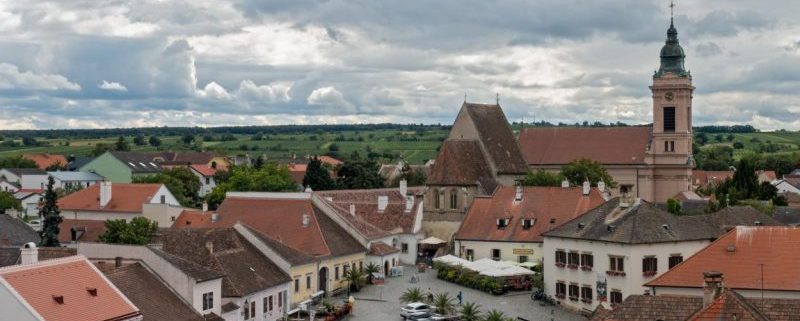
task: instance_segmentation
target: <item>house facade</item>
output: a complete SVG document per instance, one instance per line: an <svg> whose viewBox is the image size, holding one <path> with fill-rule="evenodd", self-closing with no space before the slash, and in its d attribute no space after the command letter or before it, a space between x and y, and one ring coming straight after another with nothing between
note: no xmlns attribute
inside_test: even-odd
<svg viewBox="0 0 800 321"><path fill-rule="evenodd" d="M59 199L58 205L64 220L88 220L103 221L113 219L123 219L128 221L135 217L143 216L155 221L162 227L170 227L183 209L168 189L162 184L151 184L113 183L109 181L99 183Z"/></svg>
<svg viewBox="0 0 800 321"><path fill-rule="evenodd" d="M782 224L769 216L750 207L727 207L718 212L704 215L677 216L661 210L652 204L640 199L628 199L615 198L551 231L544 233L544 273L546 277L545 292L557 298L563 306L577 310L593 311L599 305L609 308L613 304L619 304L626 296L649 293L645 283L663 274L705 247L714 239L725 232L725 228L740 225L763 225L778 226Z"/></svg>
<svg viewBox="0 0 800 321"><path fill-rule="evenodd" d="M47 173L37 168L5 168L0 170L0 177L11 183L18 185L20 189L33 190L40 190L46 188L47 182Z"/></svg>
<svg viewBox="0 0 800 321"><path fill-rule="evenodd" d="M52 172L47 172L48 176L53 177L54 181L54 188L59 188L64 190L65 192L70 193L76 190L82 189L98 183L104 180L104 178L96 173L88 172L78 172L56 171L50 171Z"/></svg>
<svg viewBox="0 0 800 321"><path fill-rule="evenodd" d="M97 157L80 167L79 171L95 173L114 183L130 183L136 177L154 175L160 173L162 169L160 164L154 160L154 156L150 154L137 152L123 152L109 151Z"/></svg>

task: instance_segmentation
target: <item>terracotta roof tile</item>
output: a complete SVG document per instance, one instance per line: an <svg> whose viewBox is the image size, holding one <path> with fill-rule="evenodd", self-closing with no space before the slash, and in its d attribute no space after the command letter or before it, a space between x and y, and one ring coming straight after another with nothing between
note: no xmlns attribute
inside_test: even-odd
<svg viewBox="0 0 800 321"><path fill-rule="evenodd" d="M176 219L174 223L173 222L173 227L194 227L196 226L201 227L208 226L211 222L211 215L215 212L207 211L209 212L204 212L200 210L196 210L184 209L181 213Z"/></svg>
<svg viewBox="0 0 800 321"><path fill-rule="evenodd" d="M105 221L97 220L86 220L64 219L59 226L59 242L64 243L68 243L72 242L72 237L71 230L75 228L77 241L86 242L98 242L98 237L106 231Z"/></svg>
<svg viewBox="0 0 800 321"><path fill-rule="evenodd" d="M163 163L169 165L208 165L215 156L213 153L203 152L181 152L177 153L164 153L161 155L164 159Z"/></svg>
<svg viewBox="0 0 800 321"><path fill-rule="evenodd" d="M40 315L47 321L66 321L81 320L85 321L116 320L125 317L134 317L140 315L139 310L123 295L83 256L75 256L66 258L46 261L27 265L7 267L0 269L0 276ZM53 295L59 295L63 297L63 304L59 304L54 300ZM96 289L96 296L90 294L87 288Z"/></svg>
<svg viewBox="0 0 800 321"><path fill-rule="evenodd" d="M497 184L492 175L491 170L485 158L477 141L467 140L446 140L442 144L436 158L435 162L432 166L431 173L427 180L428 185L448 185L469 186L480 185L485 193L492 193Z"/></svg>
<svg viewBox="0 0 800 321"><path fill-rule="evenodd" d="M650 286L677 287L702 287L703 283L702 272L713 270L723 272L725 286L734 289L761 289L762 284L757 276L761 273L761 264L763 264L764 289L782 291L800 291L800 282L785 282L796 278L797 268L800 263L795 252L800 245L800 228L772 226L754 227L739 226L726 234L682 263L645 285Z"/></svg>
<svg viewBox="0 0 800 321"><path fill-rule="evenodd" d="M670 296L630 295L619 306L613 309L602 321L652 321L656 320L671 321L684 321L702 307L702 298L691 296Z"/></svg>
<svg viewBox="0 0 800 321"><path fill-rule="evenodd" d="M211 166L203 164L199 165L194 164L189 166L192 169L205 177L213 177L220 168L212 168Z"/></svg>
<svg viewBox="0 0 800 321"><path fill-rule="evenodd" d="M725 291L707 306L704 307L699 311L686 320L689 321L714 321L725 320L748 321L771 321L743 297L733 291Z"/></svg>
<svg viewBox="0 0 800 321"><path fill-rule="evenodd" d="M58 201L58 205L61 210L92 211L114 212L137 213L141 213L143 204L149 201L156 193L162 185L157 184L112 183L112 197L110 201L106 206L101 208L98 200L100 192L100 184L96 184L62 198Z"/></svg>
<svg viewBox="0 0 800 321"><path fill-rule="evenodd" d="M136 263L103 271L107 278L127 297L140 309L144 320L161 321L202 321L206 319L188 305L169 288L138 262Z"/></svg>
<svg viewBox="0 0 800 321"><path fill-rule="evenodd" d="M291 263L293 265L301 265L314 262L318 259L313 256L308 255L290 247L277 240L254 229L245 224L241 224L257 237L262 242L274 251L284 259Z"/></svg>
<svg viewBox="0 0 800 321"><path fill-rule="evenodd" d="M588 158L607 165L628 164L643 164L650 141L652 127L625 127L580 128L572 127L550 127L528 128L523 131L519 138L519 145L528 164L535 165L557 165L566 164L576 159Z"/></svg>
<svg viewBox="0 0 800 321"><path fill-rule="evenodd" d="M334 166L343 164L343 162L342 161L329 156L321 155L323 156L316 156L322 163L326 163Z"/></svg>
<svg viewBox="0 0 800 321"><path fill-rule="evenodd" d="M733 171L715 171L693 170L692 173L692 184L695 185L704 186L715 185L723 182L727 179L733 177Z"/></svg>
<svg viewBox="0 0 800 321"><path fill-rule="evenodd" d="M367 254L374 256L383 256L391 254L398 253L400 250L393 247L385 243L381 242L376 242L371 244L369 250Z"/></svg>
<svg viewBox="0 0 800 321"><path fill-rule="evenodd" d="M498 173L503 174L522 174L527 172L528 168L515 138L509 127L509 123L502 109L499 105L494 105L467 103L465 102L463 108L466 108L477 130L482 143L488 154Z"/></svg>
<svg viewBox="0 0 800 321"><path fill-rule="evenodd" d="M56 154L23 154L22 158L34 161L37 165L38 168L44 170L53 165L60 164L60 166L66 167L68 165L68 161L64 155Z"/></svg>
<svg viewBox="0 0 800 321"><path fill-rule="evenodd" d="M406 211L406 199L400 192L399 188L387 188L383 189L355 190L342 190L314 192L321 198L332 205L334 209L365 237L372 239L392 234L413 233L417 209L421 202L420 198L415 197L410 211ZM382 212L378 210L378 200L379 196L386 196L388 201L387 206ZM412 187L407 190L407 195L413 195L422 190L422 187ZM355 217L350 212L350 204L355 206Z"/></svg>
<svg viewBox="0 0 800 321"><path fill-rule="evenodd" d="M581 187L562 188L558 187L524 187L522 201L516 201L516 187L502 186L497 188L491 197L475 198L457 234L455 239L465 240L496 241L539 242L543 240L541 234L557 227L566 222L583 214L587 211L604 203L603 197L597 189L592 189L588 196L584 196ZM498 229L496 221L502 218L511 219L507 227L503 229ZM535 220L531 229L522 229L522 218ZM555 219L555 223L550 222Z"/></svg>

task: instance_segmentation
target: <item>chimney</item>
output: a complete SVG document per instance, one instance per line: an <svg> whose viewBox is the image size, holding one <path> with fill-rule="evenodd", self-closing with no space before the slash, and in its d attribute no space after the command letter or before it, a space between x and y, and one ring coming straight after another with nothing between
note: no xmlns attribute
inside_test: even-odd
<svg viewBox="0 0 800 321"><path fill-rule="evenodd" d="M414 196L408 195L410 196L405 196L406 200L405 205L405 212L411 212L412 209L414 205Z"/></svg>
<svg viewBox="0 0 800 321"><path fill-rule="evenodd" d="M570 184L568 180L566 178L562 181L561 186L563 188L569 188Z"/></svg>
<svg viewBox="0 0 800 321"><path fill-rule="evenodd" d="M307 186L306 186L304 190L305 193L309 193L313 192L312 188L309 186L311 185Z"/></svg>
<svg viewBox="0 0 800 321"><path fill-rule="evenodd" d="M207 241L205 245L206 248L210 256L211 255L214 253L214 247L213 242L209 241Z"/></svg>
<svg viewBox="0 0 800 321"><path fill-rule="evenodd" d="M407 181L405 179L401 179L399 183L399 189L402 196L406 196L408 191L407 185Z"/></svg>
<svg viewBox="0 0 800 321"><path fill-rule="evenodd" d="M707 306L713 302L721 293L724 286L723 283L723 276L722 272L716 271L707 271L703 273L704 280L703 297L703 307Z"/></svg>
<svg viewBox="0 0 800 321"><path fill-rule="evenodd" d="M208 204L207 202L203 202L202 205L202 212L204 212L204 213L208 211Z"/></svg>
<svg viewBox="0 0 800 321"><path fill-rule="evenodd" d="M21 264L29 264L38 262L38 248L34 242L29 242L24 245L21 249L20 257L21 261Z"/></svg>
<svg viewBox="0 0 800 321"><path fill-rule="evenodd" d="M302 221L302 226L304 227L308 227L310 224L310 215L308 214L303 214Z"/></svg>
<svg viewBox="0 0 800 321"><path fill-rule="evenodd" d="M379 197L378 195L378 212L380 213L384 212L386 208L388 205L388 196L384 195L380 195Z"/></svg>
<svg viewBox="0 0 800 321"><path fill-rule="evenodd" d="M0 246L10 246L10 240L8 236L4 235L1 239L0 237Z"/></svg>
<svg viewBox="0 0 800 321"><path fill-rule="evenodd" d="M213 213L211 213L211 222L217 222L219 218L219 214L215 212Z"/></svg>
<svg viewBox="0 0 800 321"><path fill-rule="evenodd" d="M118 268L122 266L123 258L118 256L116 257L115 258L115 268Z"/></svg>
<svg viewBox="0 0 800 321"><path fill-rule="evenodd" d="M585 196L589 195L590 191L590 182L588 181L584 181L583 183L582 190L582 194Z"/></svg>
<svg viewBox="0 0 800 321"><path fill-rule="evenodd" d="M602 193L605 193L606 185L603 181L599 181L597 185L598 190Z"/></svg>
<svg viewBox="0 0 800 321"><path fill-rule="evenodd" d="M521 201L523 197L523 190L522 186L518 185L517 185L515 189L515 201Z"/></svg>
<svg viewBox="0 0 800 321"><path fill-rule="evenodd" d="M104 181L100 182L100 199L99 203L101 207L105 207L110 201L112 197L112 182L108 181Z"/></svg>
<svg viewBox="0 0 800 321"><path fill-rule="evenodd" d="M351 215L354 216L356 215L356 205L354 204L350 204L349 209Z"/></svg>

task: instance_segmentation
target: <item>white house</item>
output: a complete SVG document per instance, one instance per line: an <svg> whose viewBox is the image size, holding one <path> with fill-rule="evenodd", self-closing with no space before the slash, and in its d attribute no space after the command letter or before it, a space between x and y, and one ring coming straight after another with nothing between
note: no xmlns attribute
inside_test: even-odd
<svg viewBox="0 0 800 321"><path fill-rule="evenodd" d="M111 219L120 219L129 220L135 217L143 216L156 221L160 227L170 227L183 209L165 185L159 184L110 183L108 180L81 190L59 199L58 204L61 214L65 220L96 220L103 221Z"/></svg>
<svg viewBox="0 0 800 321"><path fill-rule="evenodd" d="M201 185L199 192L199 195L202 197L206 195L212 191L216 187L216 183L214 177L218 169L204 164L200 165L195 164L191 165L188 165L193 174L197 176L200 181Z"/></svg>
<svg viewBox="0 0 800 321"><path fill-rule="evenodd" d="M5 168L0 170L0 178L5 178L8 182L15 183L22 189L40 190L46 188L48 177L46 172L37 168Z"/></svg>
<svg viewBox="0 0 800 321"><path fill-rule="evenodd" d="M11 193L15 193L20 190L20 186L19 185L13 182L9 181L4 178L0 178L0 191L5 192Z"/></svg>
<svg viewBox="0 0 800 321"><path fill-rule="evenodd" d="M20 203L26 216L37 216L39 211L39 205L43 197L43 193L38 191L26 190L18 190L14 195L15 198L20 201Z"/></svg>
<svg viewBox="0 0 800 321"><path fill-rule="evenodd" d="M779 194L780 193L789 193L800 194L800 189L794 185L789 181L785 179L779 179L771 182L771 184L777 188Z"/></svg>
<svg viewBox="0 0 800 321"><path fill-rule="evenodd" d="M88 172L53 171L47 173L49 176L54 178L54 188L60 188L69 192L85 188L98 183L104 180L104 178L96 173Z"/></svg>
<svg viewBox="0 0 800 321"><path fill-rule="evenodd" d="M716 213L702 215L678 216L662 211L652 204L639 199L625 198L615 198L577 218L551 231L544 233L544 260L545 292L557 298L563 306L577 310L593 311L600 303L606 308L623 301L626 296L646 293L648 289L645 284L667 271L706 246L714 239L725 232L725 227L741 225L782 225L771 217L750 207L728 207Z"/></svg>

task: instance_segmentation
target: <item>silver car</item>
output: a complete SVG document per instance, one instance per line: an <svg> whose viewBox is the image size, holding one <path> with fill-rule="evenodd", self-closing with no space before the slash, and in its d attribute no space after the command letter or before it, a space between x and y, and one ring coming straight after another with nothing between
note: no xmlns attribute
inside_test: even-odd
<svg viewBox="0 0 800 321"><path fill-rule="evenodd" d="M411 318L422 316L428 316L430 313L430 307L428 304L420 302L415 302L407 305L401 308L400 314L404 321L405 320Z"/></svg>

